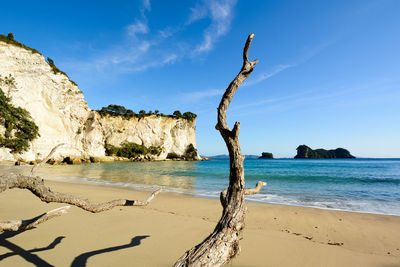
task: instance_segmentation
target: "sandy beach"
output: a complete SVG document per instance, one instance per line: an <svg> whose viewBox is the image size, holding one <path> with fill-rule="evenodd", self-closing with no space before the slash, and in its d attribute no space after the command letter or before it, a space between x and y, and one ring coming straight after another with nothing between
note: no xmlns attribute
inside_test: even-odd
<svg viewBox="0 0 400 267"><path fill-rule="evenodd" d="M68 213L40 225L34 229L19 233L0 233L0 266L46 266L46 264L57 266L123 266L171 266L185 251L205 238L213 229L220 216L221 208L218 200L198 198L192 196L163 192L146 207L123 207L97 214L85 212L73 206ZM232 261L231 266L400 266L400 217L278 205L248 203L248 208L240 255ZM0 196L0 219L28 219L47 211L65 205L56 203L46 204L27 191L14 189L3 192ZM145 199L150 193L130 189L70 183L50 180L45 183L55 191L69 193L98 202L119 198L138 199Z"/></svg>

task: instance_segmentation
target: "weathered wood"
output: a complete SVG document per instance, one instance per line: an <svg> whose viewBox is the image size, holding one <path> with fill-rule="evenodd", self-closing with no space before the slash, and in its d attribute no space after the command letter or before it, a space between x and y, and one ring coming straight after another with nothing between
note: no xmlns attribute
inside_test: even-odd
<svg viewBox="0 0 400 267"><path fill-rule="evenodd" d="M59 144L53 148L46 158L39 164L35 165L31 170L30 176L12 173L0 176L0 193L8 189L18 188L21 189L27 189L43 201L47 203L53 202L70 204L78 207L84 210L96 213L108 210L118 206L145 206L149 204L155 196L161 192L161 188L155 191L145 200L138 200L118 199L103 203L95 204L86 199L79 198L72 195L62 193L54 192L49 188L45 186L43 178L33 176L36 168L47 162L57 149L64 144ZM38 224L65 213L70 206L66 206L48 212L29 220L0 221L0 232L5 231L13 231L26 230L31 228Z"/></svg>
<svg viewBox="0 0 400 267"><path fill-rule="evenodd" d="M30 176L33 176L36 169L47 162L55 152L58 148L66 144L62 143L57 145L50 151L50 152L46 158L44 160L37 164L32 167L31 171Z"/></svg>
<svg viewBox="0 0 400 267"><path fill-rule="evenodd" d="M189 250L176 262L174 266L220 266L227 263L240 252L239 242L240 236L243 228L246 209L244 204L245 188L244 170L243 165L244 156L242 156L239 141L240 122L236 122L231 131L226 121L226 113L234 94L243 81L249 76L258 60L248 61L248 51L254 34L250 34L243 50L243 65L240 71L235 78L229 85L222 98L218 108L218 121L216 126L225 142L230 155L230 168L229 185L228 189L221 192L220 200L223 207L222 215L213 232L202 242ZM258 192L265 183L261 182L256 189L246 191L250 194Z"/></svg>
<svg viewBox="0 0 400 267"><path fill-rule="evenodd" d="M0 221L0 232L9 231L22 231L30 229L41 223L42 223L48 220L66 213L70 206L66 206L58 208L57 208L42 214L34 218L26 220L18 220Z"/></svg>
<svg viewBox="0 0 400 267"><path fill-rule="evenodd" d="M245 195L249 195L258 194L263 186L266 186L267 184L266 182L258 181L255 188L245 189Z"/></svg>
<svg viewBox="0 0 400 267"><path fill-rule="evenodd" d="M144 201L138 200L118 199L103 203L95 204L86 199L79 198L71 195L52 191L52 190L44 185L44 180L38 176L34 177L11 173L11 174L0 176L0 193L8 189L18 188L21 189L27 189L43 201L47 203L53 202L58 203L64 203L76 206L92 213L96 213L112 209L117 206L147 206L155 196L161 192L161 188L155 191Z"/></svg>

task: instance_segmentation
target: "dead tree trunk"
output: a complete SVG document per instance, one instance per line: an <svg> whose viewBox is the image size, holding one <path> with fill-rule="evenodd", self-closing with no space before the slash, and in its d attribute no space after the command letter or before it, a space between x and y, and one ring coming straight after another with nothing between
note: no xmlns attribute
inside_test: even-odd
<svg viewBox="0 0 400 267"><path fill-rule="evenodd" d="M218 108L218 121L216 126L225 142L229 152L230 162L230 168L229 185L228 189L221 192L220 198L223 209L222 216L212 233L201 243L189 250L176 262L174 266L220 266L227 263L238 254L240 250L239 243L240 235L244 227L244 221L246 209L244 202L244 195L258 193L261 188L265 183L259 182L255 188L246 192L245 185L243 162L245 156L242 156L239 141L240 122L236 122L232 130L228 126L226 120L226 113L229 105L235 92L241 84L250 74L258 61L248 61L248 49L255 34L250 34L246 42L243 52L243 66L238 74L225 91Z"/></svg>

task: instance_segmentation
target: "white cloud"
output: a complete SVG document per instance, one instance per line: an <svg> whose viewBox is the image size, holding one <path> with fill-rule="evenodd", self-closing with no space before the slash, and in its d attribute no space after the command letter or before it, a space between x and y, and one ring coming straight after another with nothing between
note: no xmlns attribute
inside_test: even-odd
<svg viewBox="0 0 400 267"><path fill-rule="evenodd" d="M204 30L203 35L203 40L200 44L196 46L195 53L200 53L209 51L214 48L214 43L222 36L226 34L229 31L231 22L233 18L233 9L237 1L235 0L220 0L216 1L208 0L203 0L202 4L197 4L195 7L191 9L191 13L187 24L191 24L198 20L208 17L210 18L211 22L208 28Z"/></svg>

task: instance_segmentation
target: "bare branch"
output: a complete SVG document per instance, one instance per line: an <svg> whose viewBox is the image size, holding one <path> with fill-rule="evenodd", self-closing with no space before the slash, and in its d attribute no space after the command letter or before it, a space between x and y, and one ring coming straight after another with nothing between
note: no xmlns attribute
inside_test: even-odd
<svg viewBox="0 0 400 267"><path fill-rule="evenodd" d="M244 64L249 61L248 58L248 51L251 44L253 37L254 39L254 35L253 33L249 35L247 40L245 44L245 46L243 50L243 62Z"/></svg>
<svg viewBox="0 0 400 267"><path fill-rule="evenodd" d="M253 70L254 66L257 64L258 60L250 62L248 60L248 52L251 42L254 37L254 34L250 34L247 39L243 52L243 65L241 70L234 80L230 83L223 96L219 105L218 110L218 121L216 127L217 131L219 129L222 135L222 130L230 130L226 122L226 113L229 105L232 99L234 94L243 81L248 77Z"/></svg>
<svg viewBox="0 0 400 267"><path fill-rule="evenodd" d="M61 143L57 145L53 148L45 159L39 163L33 166L31 170L30 176L34 176L33 175L36 169L40 166L44 164L48 161L58 148L66 144L63 143Z"/></svg>
<svg viewBox="0 0 400 267"><path fill-rule="evenodd" d="M96 213L112 209L117 206L147 206L155 196L161 192L161 189L154 191L146 201L136 200L118 199L103 203L94 204L87 200L63 193L54 192L49 188L44 185L44 181L39 177L26 176L19 174L10 174L7 176L0 176L0 193L6 190L15 188L26 189L30 191L44 202L48 203L53 202L60 203L64 203L76 206L84 210Z"/></svg>
<svg viewBox="0 0 400 267"><path fill-rule="evenodd" d="M245 189L245 195L249 195L258 194L263 186L266 186L267 184L266 182L258 181L255 188L247 189Z"/></svg>
<svg viewBox="0 0 400 267"><path fill-rule="evenodd" d="M70 206L66 206L58 208L57 208L42 214L34 218L26 220L18 220L0 221L0 232L9 231L22 231L30 229L41 223L42 223L48 220L66 213Z"/></svg>

